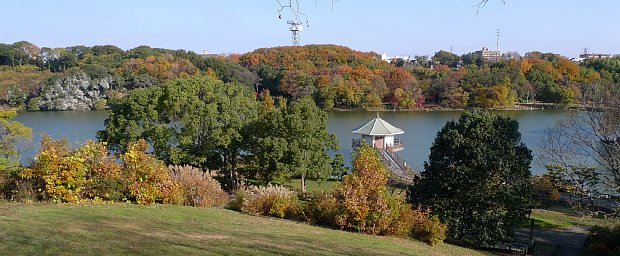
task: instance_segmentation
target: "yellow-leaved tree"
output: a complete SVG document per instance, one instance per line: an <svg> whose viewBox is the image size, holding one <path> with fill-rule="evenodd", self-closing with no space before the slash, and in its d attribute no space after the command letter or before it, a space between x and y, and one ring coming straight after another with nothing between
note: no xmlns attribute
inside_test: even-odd
<svg viewBox="0 0 620 256"><path fill-rule="evenodd" d="M168 173L168 168L159 160L152 155L146 153L148 146L147 142L141 139L134 143L129 144L126 152L120 157L123 162L123 181L125 182L130 194L138 204L151 204L156 202L171 203L179 203L182 199L182 193L178 185L173 183L170 179Z"/></svg>

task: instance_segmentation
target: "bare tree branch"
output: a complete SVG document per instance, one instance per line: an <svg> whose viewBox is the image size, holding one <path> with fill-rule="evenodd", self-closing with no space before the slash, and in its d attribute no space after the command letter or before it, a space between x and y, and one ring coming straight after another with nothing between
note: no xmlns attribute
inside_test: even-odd
<svg viewBox="0 0 620 256"><path fill-rule="evenodd" d="M282 13L285 9L289 9L290 10L292 15L293 15L294 21L300 21L300 16L304 17L306 21L305 22L307 25L309 22L306 13L300 11L300 5L299 0L287 0L283 5L281 1L285 1L283 0L276 0L278 3L280 7L278 10L280 20L282 17Z"/></svg>
<svg viewBox="0 0 620 256"><path fill-rule="evenodd" d="M579 201L575 205L583 208L578 209L583 212L586 198L593 203L593 208L602 207L600 198L595 198L596 194L620 194L620 94L617 89L617 85L608 85L607 88L598 88L594 94L584 94L583 102L587 102L586 111L569 113L567 117L556 125L555 129L549 130L541 147L539 158L545 166L559 166L566 181L573 185L576 190L570 193L577 192ZM615 206L605 205L613 208ZM595 98L586 98L592 96Z"/></svg>
<svg viewBox="0 0 620 256"><path fill-rule="evenodd" d="M476 15L478 15L481 8L482 8L490 1L488 0L482 0L477 4L472 7L477 7ZM506 4L505 0L501 0L502 4Z"/></svg>

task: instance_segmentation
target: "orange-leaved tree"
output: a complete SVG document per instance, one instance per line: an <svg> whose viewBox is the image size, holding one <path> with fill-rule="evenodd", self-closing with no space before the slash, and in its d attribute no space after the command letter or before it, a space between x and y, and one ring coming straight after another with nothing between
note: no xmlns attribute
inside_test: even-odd
<svg viewBox="0 0 620 256"><path fill-rule="evenodd" d="M377 153L374 149L367 145L362 145L356 152L353 164L352 173L344 177L342 185L337 189L337 193L341 198L343 206L343 211L337 218L337 224L342 228L349 229L372 234L378 234L389 228L391 220L389 200L386 194L386 186L388 178L388 173Z"/></svg>

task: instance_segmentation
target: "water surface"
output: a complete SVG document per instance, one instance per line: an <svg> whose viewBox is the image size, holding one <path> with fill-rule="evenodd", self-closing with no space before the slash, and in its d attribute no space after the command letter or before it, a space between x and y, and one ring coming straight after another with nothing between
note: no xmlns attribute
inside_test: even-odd
<svg viewBox="0 0 620 256"><path fill-rule="evenodd" d="M88 112L66 111L64 112L20 112L15 119L33 128L33 142L26 151L22 162L27 163L35 154L40 137L43 132L56 139L65 137L74 145L89 139L96 139L96 132L104 128L104 121L107 116L107 111L94 111ZM397 136L405 141L405 149L398 153L416 170L422 170L424 161L428 159L430 147L438 131L450 120L457 119L461 115L462 111L434 111L430 112L381 112L380 117L406 132L402 135ZM519 129L522 135L522 141L536 154L546 130L552 127L555 123L566 115L566 111L540 110L533 111L497 111L496 113L514 118L519 121L520 125ZM350 165L352 148L351 143L352 139L360 137L350 131L364 124L376 116L376 112L367 112L353 111L341 112L333 111L328 113L328 130L337 135L342 153L345 157L345 162ZM532 173L539 174L545 169L535 164L532 167Z"/></svg>
<svg viewBox="0 0 620 256"><path fill-rule="evenodd" d="M379 114L384 120L405 131L405 133L396 137L404 139L405 147L399 154L414 170L421 171L424 163L428 158L431 146L438 131L449 121L458 119L463 111L431 111L429 112L380 112ZM553 127L557 121L566 116L567 111L538 110L534 111L495 111L495 113L513 118L519 121L519 130L522 136L522 140L533 152L535 159L542 139L548 129ZM341 152L345 157L345 162L350 163L351 159L352 145L351 140L360 136L352 133L352 129L359 127L376 116L375 112L335 112L329 112L328 129L339 137ZM536 175L544 172L545 168L534 163L531 169Z"/></svg>

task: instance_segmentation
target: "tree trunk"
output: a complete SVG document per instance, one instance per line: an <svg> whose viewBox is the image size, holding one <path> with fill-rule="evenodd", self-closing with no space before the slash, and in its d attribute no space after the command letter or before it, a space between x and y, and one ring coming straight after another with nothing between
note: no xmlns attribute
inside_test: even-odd
<svg viewBox="0 0 620 256"><path fill-rule="evenodd" d="M238 187L239 182L238 181L238 176L236 170L236 160L234 156L233 155L230 159L231 163L231 176L232 174L233 191L236 191Z"/></svg>
<svg viewBox="0 0 620 256"><path fill-rule="evenodd" d="M302 173L301 178L301 189L302 193L305 193L306 192L305 181L305 175L306 174Z"/></svg>
<svg viewBox="0 0 620 256"><path fill-rule="evenodd" d="M230 191L232 192L236 191L234 172L232 165L232 164L229 160L226 155L224 155L222 156L224 165L223 165L225 169L228 169L228 173L230 181Z"/></svg>

